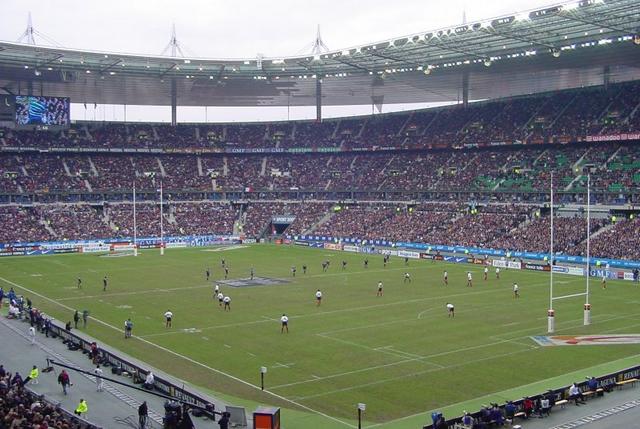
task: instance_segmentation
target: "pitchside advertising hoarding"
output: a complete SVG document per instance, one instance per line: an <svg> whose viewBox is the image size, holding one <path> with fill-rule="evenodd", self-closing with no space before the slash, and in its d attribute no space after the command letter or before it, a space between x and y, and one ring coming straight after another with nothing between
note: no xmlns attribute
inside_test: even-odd
<svg viewBox="0 0 640 429"><path fill-rule="evenodd" d="M439 252L445 253L464 254L468 257L474 257L483 256L498 258L531 260L532 261L544 261L543 266L549 259L549 253L526 252L458 246L432 245L424 243L400 242L395 242L383 240L371 240L352 238L344 238L328 236L310 235L295 236L297 240L305 241L328 242L339 242L343 244L348 244L373 247L377 246L410 250L431 254ZM640 269L640 261L636 261L601 258L590 258L591 265L596 266L609 266L613 268L636 269ZM586 265L586 258L580 256L562 255L557 254L553 257L555 264L563 264Z"/></svg>
<svg viewBox="0 0 640 429"><path fill-rule="evenodd" d="M515 270L528 270L544 272L552 271L552 267L548 262L548 255L543 253L523 252L514 252L491 249L482 249L458 246L431 245L420 243L394 242L379 240L365 240L353 238L338 238L329 236L307 235L302 235L289 238L295 238L294 244L309 246L317 246L335 250L342 250L348 252L386 254L414 259L426 259L441 260L454 263L468 263ZM611 268L620 268L633 269L640 266L640 262L608 259L595 259L591 258L592 266L603 266L609 269L591 269L591 276L633 281L633 273L621 270L616 270ZM585 269L578 265L586 263L585 258L576 256L556 255L554 262L553 271L557 273L579 276L585 276ZM529 262L532 260L541 262ZM439 252L448 253L443 255Z"/></svg>
<svg viewBox="0 0 640 429"><path fill-rule="evenodd" d="M55 242L35 242L15 244L0 244L0 257L7 256L22 256L43 255L67 253L87 253L110 252L115 246L122 245L132 246L133 240L129 238L123 239L97 240L86 240ZM189 236L177 237L175 236L165 237L162 242L165 248L175 248L198 247L215 245L240 244L241 242L240 238L236 236L224 236L206 235L204 236ZM159 237L145 237L136 240L137 247L141 249L149 249L158 248L162 245Z"/></svg>

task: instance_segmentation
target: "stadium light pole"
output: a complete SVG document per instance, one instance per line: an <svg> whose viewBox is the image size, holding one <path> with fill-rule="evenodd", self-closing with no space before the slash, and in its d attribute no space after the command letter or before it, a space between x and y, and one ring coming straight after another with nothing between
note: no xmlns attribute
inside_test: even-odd
<svg viewBox="0 0 640 429"><path fill-rule="evenodd" d="M138 256L137 239L137 227L136 206L136 189L135 182L134 180L133 187L133 214L134 238L134 256Z"/></svg>
<svg viewBox="0 0 640 429"><path fill-rule="evenodd" d="M550 269L550 297L548 315L548 333L553 333L555 330L555 315L553 307L553 255L554 247L553 249L554 239L554 203L553 180L553 172L552 170L550 181L550 198L551 202L550 221Z"/></svg>
<svg viewBox="0 0 640 429"><path fill-rule="evenodd" d="M264 377L267 372L267 367L263 366L260 368L261 382L261 390L265 391L264 390Z"/></svg>
<svg viewBox="0 0 640 429"><path fill-rule="evenodd" d="M161 178L160 183L160 255L164 255L164 240L163 219L163 183Z"/></svg>
<svg viewBox="0 0 640 429"><path fill-rule="evenodd" d="M591 305L589 301L590 272L590 173L587 178L587 232L586 255L586 300L584 306L584 317L583 324L586 326L591 324Z"/></svg>

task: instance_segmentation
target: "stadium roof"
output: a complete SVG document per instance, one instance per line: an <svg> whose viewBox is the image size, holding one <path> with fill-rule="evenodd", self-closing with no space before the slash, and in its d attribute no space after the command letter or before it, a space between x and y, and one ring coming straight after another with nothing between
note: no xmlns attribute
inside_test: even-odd
<svg viewBox="0 0 640 429"><path fill-rule="evenodd" d="M208 106L315 105L316 77L322 79L322 105L342 105L456 101L461 99L463 74L468 74L470 99L488 99L575 87L602 84L605 66L612 81L640 79L640 9L636 0L582 0L506 16L400 37L390 40L308 56L235 59L213 59L151 56L85 51L0 42L0 88L9 93L26 93L30 84L34 94L68 96L75 102L115 104L170 105L172 80L176 83L178 105Z"/></svg>

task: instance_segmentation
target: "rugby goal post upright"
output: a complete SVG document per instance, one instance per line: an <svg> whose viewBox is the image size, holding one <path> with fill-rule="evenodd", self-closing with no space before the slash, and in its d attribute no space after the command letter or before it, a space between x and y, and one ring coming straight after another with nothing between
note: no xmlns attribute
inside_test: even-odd
<svg viewBox="0 0 640 429"><path fill-rule="evenodd" d="M160 183L160 255L164 255L164 239L163 218L163 183L161 178Z"/></svg>
<svg viewBox="0 0 640 429"><path fill-rule="evenodd" d="M134 180L133 189L133 227L134 225L133 232L133 233L134 256L138 256L137 239L137 227L136 206L136 191L135 182Z"/></svg>
<svg viewBox="0 0 640 429"><path fill-rule="evenodd" d="M585 292L558 296L554 296L553 291L554 254L554 201L553 178L553 171L551 174L551 188L550 193L551 195L550 228L550 300L548 314L548 333L555 333L555 311L553 307L554 301L558 300L584 296L586 296L586 302L584 306L584 325L590 324L590 313L591 307L589 303L589 271L588 267L589 261L589 256L587 252L587 280ZM589 202L587 202L587 230L589 230L589 218L590 214L589 209ZM587 201L590 197L589 182L588 183ZM589 241L590 235L588 232L587 241L587 246L589 246Z"/></svg>
<svg viewBox="0 0 640 429"><path fill-rule="evenodd" d="M586 297L584 307L584 317L583 322L584 326L591 325L591 305L589 301L590 295L589 296L590 269L590 174L588 174L587 181L587 226L586 224L587 231L586 254Z"/></svg>

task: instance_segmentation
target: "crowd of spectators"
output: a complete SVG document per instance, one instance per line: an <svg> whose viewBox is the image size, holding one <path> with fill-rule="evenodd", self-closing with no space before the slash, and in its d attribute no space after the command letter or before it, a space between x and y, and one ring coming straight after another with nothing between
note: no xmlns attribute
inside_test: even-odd
<svg viewBox="0 0 640 429"><path fill-rule="evenodd" d="M23 428L38 429L78 429L83 427L80 422L70 417L59 408L45 401L43 397L38 396L24 386L25 378L17 372L11 373L0 364L0 426L13 429Z"/></svg>
<svg viewBox="0 0 640 429"><path fill-rule="evenodd" d="M166 148L171 149L224 147L239 148L341 147L347 149L358 147L392 146L399 148L421 148L441 144L450 145L521 141L531 143L569 142L582 139L586 135L613 134L640 130L640 116L636 108L640 103L638 84L631 82L599 87L560 91L549 94L470 104L467 108L459 105L417 112L339 119L319 123L307 121L247 124L237 123L214 125L183 125L172 127L167 125L103 123L77 126L66 132L18 131L6 129L2 143L9 146L27 146L40 148L61 147L119 148Z"/></svg>

